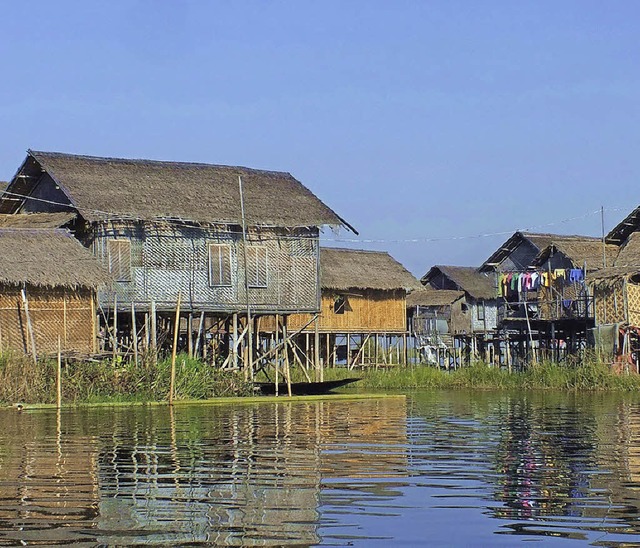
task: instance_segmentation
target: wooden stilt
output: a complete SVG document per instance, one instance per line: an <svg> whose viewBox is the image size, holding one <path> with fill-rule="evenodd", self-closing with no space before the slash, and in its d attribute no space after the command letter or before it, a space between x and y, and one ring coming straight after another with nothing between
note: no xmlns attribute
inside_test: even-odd
<svg viewBox="0 0 640 548"><path fill-rule="evenodd" d="M28 335L29 335L31 351L33 361L36 366L37 364L37 359L36 346L34 332L29 311L28 301L25 289L21 289L21 294L23 302L27 323Z"/></svg>
<svg viewBox="0 0 640 548"><path fill-rule="evenodd" d="M135 305L133 301L131 303L131 311L132 333L132 338L134 357L134 363L137 367L138 363L138 334L137 329L136 316Z"/></svg>
<svg viewBox="0 0 640 548"><path fill-rule="evenodd" d="M192 332L193 318L193 314L189 312L188 317L187 331L188 341L188 354L190 358L193 358L194 352L193 336Z"/></svg>
<svg viewBox="0 0 640 548"><path fill-rule="evenodd" d="M67 294L65 289L63 297L63 337L64 347L67 348L67 338L68 328L67 324L68 324L67 301Z"/></svg>
<svg viewBox="0 0 640 548"><path fill-rule="evenodd" d="M291 383L290 366L288 348L288 342L287 342L284 347L285 368L288 394L289 398L292 396ZM288 341L287 336L287 330L288 316L285 315L283 318L283 340Z"/></svg>
<svg viewBox="0 0 640 548"><path fill-rule="evenodd" d="M316 374L316 381L323 382L323 370L322 365L320 359L320 344L319 325L319 321L317 317L314 321L314 358Z"/></svg>
<svg viewBox="0 0 640 548"><path fill-rule="evenodd" d="M2 324L0 321L0 357L4 352L3 343L2 328Z"/></svg>
<svg viewBox="0 0 640 548"><path fill-rule="evenodd" d="M174 333L172 352L170 385L169 400L169 404L173 405L175 386L175 366L177 351L178 338L180 326L180 317L181 295L181 290L178 293L175 318Z"/></svg>
<svg viewBox="0 0 640 548"><path fill-rule="evenodd" d="M98 347L97 349L98 339L97 341L98 333L98 322L96 314L96 310L95 295L92 295L90 300L92 320L92 353L97 353Z"/></svg>
<svg viewBox="0 0 640 548"><path fill-rule="evenodd" d="M233 343L231 349L231 364L233 369L236 370L238 369L238 318L238 314L234 312L232 321L233 325Z"/></svg>
<svg viewBox="0 0 640 548"><path fill-rule="evenodd" d="M61 345L61 338L62 337L58 336L58 351L57 355L58 359L57 364L57 409L61 409L62 393L62 368Z"/></svg>
<svg viewBox="0 0 640 548"><path fill-rule="evenodd" d="M198 356L201 343L201 340L203 336L204 321L205 315L204 311L202 311L200 317L198 329L195 344L194 354L196 357ZM204 361L204 355L203 358ZM204 344L203 347L204 349Z"/></svg>
<svg viewBox="0 0 640 548"><path fill-rule="evenodd" d="M157 353L157 321L156 304L154 300L151 300L150 307L150 346L152 353L154 356L154 363Z"/></svg>
<svg viewBox="0 0 640 548"><path fill-rule="evenodd" d="M112 345L113 349L112 351L113 363L115 365L118 350L117 327L117 295L114 295L113 321L112 341L113 341Z"/></svg>
<svg viewBox="0 0 640 548"><path fill-rule="evenodd" d="M275 395L278 396L279 394L278 383L279 385L279 341L280 321L280 317L277 313L275 316L275 332L274 336L275 348L274 346L275 354Z"/></svg>

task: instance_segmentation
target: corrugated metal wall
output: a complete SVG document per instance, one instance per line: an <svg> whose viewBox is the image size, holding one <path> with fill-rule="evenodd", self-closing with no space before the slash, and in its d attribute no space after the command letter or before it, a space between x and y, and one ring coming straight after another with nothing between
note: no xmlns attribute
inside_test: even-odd
<svg viewBox="0 0 640 548"><path fill-rule="evenodd" d="M179 291L185 308L226 313L245 310L247 305L244 272L243 239L239 229L232 227L208 228L153 224L112 222L95 226L92 248L94 253L108 269L109 265L108 241L114 239L127 239L131 241L131 281L117 282L115 292L120 306L134 302L144 310L153 299L159 309L174 309ZM267 280L266 287L249 287L249 302L253 312L316 312L319 305L319 283L318 266L319 246L317 229L298 229L286 232L282 229L262 229L248 232L248 246L261 246L267 249ZM209 279L209 244L224 244L230 247L231 283L227 286L212 286ZM113 306L114 291L102 291L99 296L100 305L109 308Z"/></svg>

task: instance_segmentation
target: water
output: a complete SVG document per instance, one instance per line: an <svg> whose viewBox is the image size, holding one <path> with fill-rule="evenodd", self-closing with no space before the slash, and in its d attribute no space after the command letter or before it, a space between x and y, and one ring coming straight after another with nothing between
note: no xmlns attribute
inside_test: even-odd
<svg viewBox="0 0 640 548"><path fill-rule="evenodd" d="M457 392L416 393L407 398L195 406L101 409L26 412L0 411L0 546L43 545L302 545L513 546L524 542L563 546L574 545L619 546L640 543L640 398L615 395L517 394Z"/></svg>

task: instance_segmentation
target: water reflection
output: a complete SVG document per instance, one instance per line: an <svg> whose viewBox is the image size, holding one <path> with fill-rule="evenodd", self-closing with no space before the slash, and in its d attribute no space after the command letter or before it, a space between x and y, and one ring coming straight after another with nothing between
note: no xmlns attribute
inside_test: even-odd
<svg viewBox="0 0 640 548"><path fill-rule="evenodd" d="M404 399L378 399L354 402L335 401L272 405L222 406L76 411L57 416L49 413L4 413L0 463L0 544L22 543L68 544L156 544L207 543L225 545L320 543L318 532L320 496L323 482L342 478L375 479L407 475L406 405ZM373 490L378 498L396 496L378 483ZM371 489L363 484L360 490L369 497Z"/></svg>
<svg viewBox="0 0 640 548"><path fill-rule="evenodd" d="M605 395L454 393L416 393L409 398L222 406L150 407L54 412L0 412L0 545L285 545L289 544L362 545L512 545L520 541L540 540L546 545L572 540L607 546L638 544L639 530L640 448L640 405L636 398Z"/></svg>

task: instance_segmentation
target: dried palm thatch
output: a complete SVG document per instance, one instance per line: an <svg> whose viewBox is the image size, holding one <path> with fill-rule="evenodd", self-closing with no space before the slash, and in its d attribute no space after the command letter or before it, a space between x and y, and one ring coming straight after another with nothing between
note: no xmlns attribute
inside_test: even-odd
<svg viewBox="0 0 640 548"><path fill-rule="evenodd" d="M640 271L640 232L635 232L630 235L622 246L615 261L614 266L619 267L627 267L636 268L639 273Z"/></svg>
<svg viewBox="0 0 640 548"><path fill-rule="evenodd" d="M66 196L70 203L88 221L122 218L145 220L174 219L204 223L241 224L241 215L238 176L242 178L247 223L252 226L297 227L330 225L346 227L355 230L289 173L251 169L243 167L191 163L95 157L46 152L29 151L29 155L8 189L19 194L28 194L29 186L36 182L43 168Z"/></svg>
<svg viewBox="0 0 640 548"><path fill-rule="evenodd" d="M569 244L574 241L583 241L587 240L602 241L600 239L577 235L562 235L546 233L534 233L517 231L496 251L483 263L479 270L485 272L492 271L514 252L517 248L525 243L529 243L538 254L554 242L566 242ZM526 264L521 267L526 268L531 265Z"/></svg>
<svg viewBox="0 0 640 548"><path fill-rule="evenodd" d="M451 304L459 299L463 298L465 294L463 291L453 290L439 290L427 287L411 292L407 297L407 307L410 308L418 306L443 306Z"/></svg>
<svg viewBox="0 0 640 548"><path fill-rule="evenodd" d="M607 244L603 247L602 240L595 238L584 237L579 238L559 240L555 240L540 252L533 262L534 266L541 265L545 263L549 258L557 253L562 253L577 268L581 268L586 264L589 271L600 269L604 267L603 260L603 253L606 257L606 265L613 265L619 250L618 246Z"/></svg>
<svg viewBox="0 0 640 548"><path fill-rule="evenodd" d="M0 214L0 228L58 228L66 224L77 216L73 213L59 212L57 213L42 213L20 214Z"/></svg>
<svg viewBox="0 0 640 548"><path fill-rule="evenodd" d="M321 285L322 289L348 290L353 289L396 290L403 289L408 291L422 287L417 279L398 262L385 252L380 252L334 248L321 248L320 255Z"/></svg>
<svg viewBox="0 0 640 548"><path fill-rule="evenodd" d="M606 242L611 244L622 245L630 235L640 229L640 207L637 207L624 219L610 231L606 237Z"/></svg>
<svg viewBox="0 0 640 548"><path fill-rule="evenodd" d="M476 267L468 267L437 265L431 268L420 280L424 285L431 284L431 282L441 275L447 280L450 288L465 292L474 299L479 300L488 300L496 298L496 283L493 275L481 272Z"/></svg>
<svg viewBox="0 0 640 548"><path fill-rule="evenodd" d="M22 229L1 229L0 234L0 283L14 285L25 283L36 286L77 288L81 287L92 288L111 283L111 279L95 258L66 230L36 229L32 230Z"/></svg>

